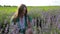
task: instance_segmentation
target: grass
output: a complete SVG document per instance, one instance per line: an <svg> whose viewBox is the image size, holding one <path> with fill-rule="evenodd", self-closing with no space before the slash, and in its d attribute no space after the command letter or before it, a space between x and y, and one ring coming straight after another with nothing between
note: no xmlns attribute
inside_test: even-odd
<svg viewBox="0 0 60 34"><path fill-rule="evenodd" d="M47 11L50 9L59 9L60 7L60 6L27 6L28 11L30 11L33 7L33 9L36 8L37 9L38 8L42 10ZM4 11L9 11L7 12L12 11L14 11L12 12L16 11L17 7L0 7L0 12L1 10Z"/></svg>

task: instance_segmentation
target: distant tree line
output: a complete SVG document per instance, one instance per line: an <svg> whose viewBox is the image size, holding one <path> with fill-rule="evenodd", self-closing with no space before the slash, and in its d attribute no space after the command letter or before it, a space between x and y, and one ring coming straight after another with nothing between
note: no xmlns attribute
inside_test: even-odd
<svg viewBox="0 0 60 34"><path fill-rule="evenodd" d="M16 6L4 5L5 6L0 5L0 7L18 7Z"/></svg>

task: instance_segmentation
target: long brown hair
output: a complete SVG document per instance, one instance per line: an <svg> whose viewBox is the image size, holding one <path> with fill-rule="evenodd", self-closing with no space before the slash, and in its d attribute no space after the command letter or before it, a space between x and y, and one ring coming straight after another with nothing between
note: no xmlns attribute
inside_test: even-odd
<svg viewBox="0 0 60 34"><path fill-rule="evenodd" d="M17 18L19 18L21 15L24 9L25 6L26 10L24 15L26 18L27 14L27 9L26 5L22 4L21 5L20 7L19 5L17 12L12 16L14 16L13 21L15 22Z"/></svg>

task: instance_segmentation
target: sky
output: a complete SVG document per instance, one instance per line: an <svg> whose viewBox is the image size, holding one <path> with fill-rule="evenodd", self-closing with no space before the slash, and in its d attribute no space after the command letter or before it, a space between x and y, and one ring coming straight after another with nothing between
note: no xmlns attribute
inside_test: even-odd
<svg viewBox="0 0 60 34"><path fill-rule="evenodd" d="M0 5L3 5L1 6L5 5L18 6L22 4L25 4L27 6L60 6L60 0L0 0Z"/></svg>

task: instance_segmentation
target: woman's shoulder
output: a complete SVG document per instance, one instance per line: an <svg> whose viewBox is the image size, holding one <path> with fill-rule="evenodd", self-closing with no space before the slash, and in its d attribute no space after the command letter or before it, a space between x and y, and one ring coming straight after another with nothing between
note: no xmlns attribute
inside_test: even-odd
<svg viewBox="0 0 60 34"><path fill-rule="evenodd" d="M32 19L32 18L29 14L28 16L28 19L31 23Z"/></svg>
<svg viewBox="0 0 60 34"><path fill-rule="evenodd" d="M10 22L15 22L19 21L19 18L14 18L16 17L12 16Z"/></svg>

